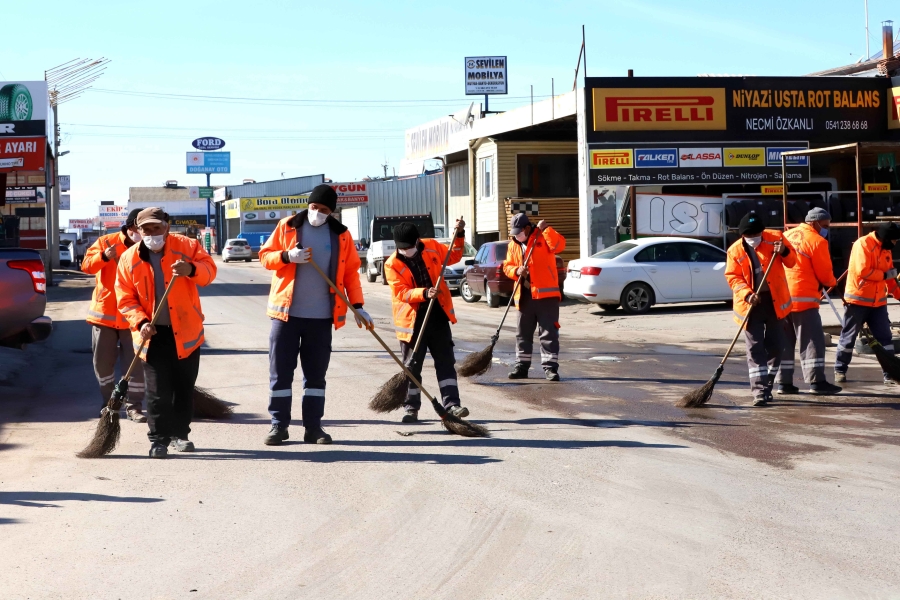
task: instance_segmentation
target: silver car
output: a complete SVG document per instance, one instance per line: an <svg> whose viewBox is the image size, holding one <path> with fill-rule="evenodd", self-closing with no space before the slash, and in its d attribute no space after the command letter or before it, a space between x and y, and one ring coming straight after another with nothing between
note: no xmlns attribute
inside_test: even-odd
<svg viewBox="0 0 900 600"><path fill-rule="evenodd" d="M475 248L466 242L463 249L463 257L458 263L447 266L444 273L444 278L451 292L458 292L460 288L460 284L463 278L465 267L466 269L465 261L474 257L476 253ZM435 240L449 247L452 241L448 238L442 238Z"/></svg>
<svg viewBox="0 0 900 600"><path fill-rule="evenodd" d="M248 262L252 262L252 250L247 240L241 239L228 239L225 243L222 253L223 262L227 263L228 261L241 260Z"/></svg>

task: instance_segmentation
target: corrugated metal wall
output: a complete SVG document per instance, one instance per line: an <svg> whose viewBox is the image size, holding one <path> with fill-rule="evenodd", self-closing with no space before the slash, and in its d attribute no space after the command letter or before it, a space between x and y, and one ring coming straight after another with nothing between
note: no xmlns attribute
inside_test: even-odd
<svg viewBox="0 0 900 600"><path fill-rule="evenodd" d="M451 164L447 166L449 191L448 208L448 218L451 223L461 215L467 223L467 241L472 242L472 232L471 225L474 221L472 207L469 196L469 183L468 162Z"/></svg>
<svg viewBox="0 0 900 600"><path fill-rule="evenodd" d="M371 220L376 216L385 216L411 214L431 214L435 224L445 224L444 203L444 173L407 179L367 182L369 201L368 205L359 207L357 214L360 239L368 239Z"/></svg>
<svg viewBox="0 0 900 600"><path fill-rule="evenodd" d="M301 194L311 191L316 186L324 182L324 175L315 175L256 183L231 186L226 186L228 198L249 198L273 196L287 196Z"/></svg>

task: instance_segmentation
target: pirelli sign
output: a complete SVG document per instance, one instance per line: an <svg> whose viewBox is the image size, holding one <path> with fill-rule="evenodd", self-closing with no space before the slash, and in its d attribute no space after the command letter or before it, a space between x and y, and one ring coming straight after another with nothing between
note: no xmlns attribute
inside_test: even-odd
<svg viewBox="0 0 900 600"><path fill-rule="evenodd" d="M722 88L664 88L658 89L636 88L602 88L593 90L594 131L722 130L726 130L726 90Z"/></svg>

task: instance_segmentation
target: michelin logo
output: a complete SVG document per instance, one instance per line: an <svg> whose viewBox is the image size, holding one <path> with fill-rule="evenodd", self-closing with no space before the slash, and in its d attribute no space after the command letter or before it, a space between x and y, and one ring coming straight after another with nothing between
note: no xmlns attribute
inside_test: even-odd
<svg viewBox="0 0 900 600"><path fill-rule="evenodd" d="M767 167L781 167L781 154L785 152L808 149L804 147L768 147L766 150ZM809 167L809 156L794 156L792 157L786 157L786 166L791 167Z"/></svg>
<svg viewBox="0 0 900 600"><path fill-rule="evenodd" d="M676 168L678 165L678 153L676 148L655 148L651 149L635 149L635 164L636 168Z"/></svg>

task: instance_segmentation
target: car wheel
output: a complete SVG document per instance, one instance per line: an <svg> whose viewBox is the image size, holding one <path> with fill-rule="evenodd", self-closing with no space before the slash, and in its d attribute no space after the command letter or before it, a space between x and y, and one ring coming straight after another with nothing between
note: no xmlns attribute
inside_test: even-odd
<svg viewBox="0 0 900 600"><path fill-rule="evenodd" d="M617 304L599 304L600 309L605 312L612 312L616 311L619 307L621 305Z"/></svg>
<svg viewBox="0 0 900 600"><path fill-rule="evenodd" d="M248 262L248 263L252 262L252 258L248 258L244 260L246 261L244 262Z"/></svg>
<svg viewBox="0 0 900 600"><path fill-rule="evenodd" d="M225 258L223 259L223 263L228 263L229 261L229 259Z"/></svg>
<svg viewBox="0 0 900 600"><path fill-rule="evenodd" d="M472 303L476 302L480 300L481 296L474 294L468 283L468 281L464 278L460 284L460 295L464 301L468 303Z"/></svg>
<svg viewBox="0 0 900 600"><path fill-rule="evenodd" d="M621 301L621 305L624 311L628 314L643 314L649 311L652 301L652 290L645 283L632 283L625 288L622 294Z"/></svg>
<svg viewBox="0 0 900 600"><path fill-rule="evenodd" d="M490 288L487 281L485 281L485 297L488 305L492 308L499 308L501 299L500 296L493 293Z"/></svg>
<svg viewBox="0 0 900 600"><path fill-rule="evenodd" d="M380 272L382 280L382 284L384 285L388 285L388 283L385 274L385 263L382 263L381 267L380 268Z"/></svg>
<svg viewBox="0 0 900 600"><path fill-rule="evenodd" d="M366 278L369 283L373 283L377 280L378 274L376 273L369 273L367 270L366 274Z"/></svg>

